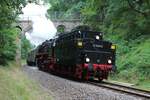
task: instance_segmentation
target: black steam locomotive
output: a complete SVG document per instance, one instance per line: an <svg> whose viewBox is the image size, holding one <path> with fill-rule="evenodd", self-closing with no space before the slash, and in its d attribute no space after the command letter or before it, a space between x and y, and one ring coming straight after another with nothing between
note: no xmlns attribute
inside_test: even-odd
<svg viewBox="0 0 150 100"><path fill-rule="evenodd" d="M99 32L80 30L75 30L68 33L63 33L56 37L56 38L48 40L44 42L39 46L38 45L38 50L34 50L36 51L35 62L40 70L43 70L55 73L57 73L69 76L76 78L85 80L94 79L96 78L100 80L107 79L109 72L116 68L115 67L115 56L116 46L110 42L108 41L104 41L103 38L103 33Z"/></svg>

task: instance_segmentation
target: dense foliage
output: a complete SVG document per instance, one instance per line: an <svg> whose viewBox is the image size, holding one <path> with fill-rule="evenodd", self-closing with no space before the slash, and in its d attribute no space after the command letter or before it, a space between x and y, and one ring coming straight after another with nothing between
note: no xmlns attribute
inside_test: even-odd
<svg viewBox="0 0 150 100"><path fill-rule="evenodd" d="M14 26L13 25L16 21L16 19L18 15L18 14L22 13L21 11L22 7L24 7L26 3L25 1L27 0L16 0L18 1L12 0L14 1L10 0L2 0L0 4L0 65L2 65L6 64L8 60L13 60L15 56L16 52L16 46L15 41L16 43L16 37L18 36L19 30L20 29L18 29Z"/></svg>
<svg viewBox="0 0 150 100"><path fill-rule="evenodd" d="M23 38L22 36L21 43L21 55L22 59L26 59L27 55L27 54L33 47L30 42L31 41L27 40L25 36Z"/></svg>
<svg viewBox="0 0 150 100"><path fill-rule="evenodd" d="M50 2L52 6L48 11L48 12L51 17L54 12L63 12L63 16L60 17L62 18L68 15L68 12L79 13L82 17L82 22L92 27L92 29L100 31L102 31L106 34L104 35L106 39L112 41L117 44L117 66L118 68L117 77L120 76L126 80L131 80L134 78L138 80L146 80L150 79L150 49L149 51L150 43L149 45L150 39L149 41L150 33L150 0L45 0Z"/></svg>
<svg viewBox="0 0 150 100"><path fill-rule="evenodd" d="M114 33L119 35L123 35L123 38L127 40L131 39L135 39L137 37L142 35L143 34L148 34L150 31L149 27L148 29L150 22L150 1L148 0L87 0L87 3L90 2L89 6L88 3L82 10L84 17L84 21L87 22L88 22L88 24L94 27L104 31L107 33Z"/></svg>
<svg viewBox="0 0 150 100"><path fill-rule="evenodd" d="M15 42L11 42L16 40L15 39L15 38L17 34L16 34L14 29L4 29L0 31L0 64L6 64L7 60L13 60L15 56L16 52L16 47Z"/></svg>
<svg viewBox="0 0 150 100"><path fill-rule="evenodd" d="M53 6L48 10L48 11L50 18L61 19L68 19L68 18L72 19L79 18L81 13L81 8L85 5L85 1L87 0L44 0L48 2Z"/></svg>

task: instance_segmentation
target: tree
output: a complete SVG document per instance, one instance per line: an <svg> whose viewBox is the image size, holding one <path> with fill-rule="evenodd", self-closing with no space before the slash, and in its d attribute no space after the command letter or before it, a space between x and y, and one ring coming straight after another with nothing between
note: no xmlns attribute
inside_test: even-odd
<svg viewBox="0 0 150 100"><path fill-rule="evenodd" d="M93 27L97 29L102 30L109 34L110 33L122 34L123 35L122 37L127 40L131 39L135 39L137 37L143 35L141 34L146 34L150 33L149 27L150 21L150 11L149 0L86 0L86 6L82 9L82 13L84 21Z"/></svg>
<svg viewBox="0 0 150 100"><path fill-rule="evenodd" d="M26 3L26 0L2 0L0 4L0 14L1 12L0 19L0 44L1 42L0 49L0 64L6 64L8 60L13 60L15 56L16 52L16 46L15 42L18 31L17 31L16 27L12 26L13 25L11 24L16 22L16 19L18 15L19 13L20 15L22 7L24 7Z"/></svg>
<svg viewBox="0 0 150 100"><path fill-rule="evenodd" d="M67 18L74 19L78 19L80 16L81 11L80 13L80 11L85 4L85 0L44 0L48 2L52 5L48 10L48 15L49 13L50 18L63 19L69 19Z"/></svg>
<svg viewBox="0 0 150 100"><path fill-rule="evenodd" d="M1 39L0 54L0 64L4 65L5 64L6 64L8 60L13 60L15 56L16 52L15 38L17 34L16 33L18 32L14 29L4 29L6 30L1 30L0 33Z"/></svg>

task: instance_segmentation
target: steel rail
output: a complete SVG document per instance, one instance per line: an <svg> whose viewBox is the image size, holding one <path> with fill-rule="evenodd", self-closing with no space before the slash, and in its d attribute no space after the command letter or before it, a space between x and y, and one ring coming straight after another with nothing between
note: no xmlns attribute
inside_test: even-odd
<svg viewBox="0 0 150 100"><path fill-rule="evenodd" d="M130 89L137 91L144 92L150 95L150 91L137 88L129 86L118 84L116 83L103 81L102 83L106 84L115 85L113 86L118 86Z"/></svg>
<svg viewBox="0 0 150 100"><path fill-rule="evenodd" d="M97 86L107 88L113 90L118 91L129 94L137 96L142 97L149 99L150 99L150 91L138 89L138 88L131 87L127 86L114 83L108 82L103 82L99 83L94 81L88 81L87 83Z"/></svg>

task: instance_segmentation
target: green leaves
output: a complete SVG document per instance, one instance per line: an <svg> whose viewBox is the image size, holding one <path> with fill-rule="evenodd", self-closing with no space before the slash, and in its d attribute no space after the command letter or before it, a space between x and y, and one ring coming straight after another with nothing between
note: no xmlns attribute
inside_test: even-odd
<svg viewBox="0 0 150 100"><path fill-rule="evenodd" d="M16 18L21 12L22 7L24 7L26 3L26 0L2 0L0 4L0 65L2 65L6 64L9 60L13 60L16 54L16 38L19 32L15 29L17 28L10 26L13 25L11 24L16 22Z"/></svg>
<svg viewBox="0 0 150 100"><path fill-rule="evenodd" d="M16 52L16 48L15 41L17 34L16 35L17 31L14 29L4 29L0 31L0 39L1 37L0 41L1 39L0 52L0 65L2 65L6 64L8 60L13 60L15 56Z"/></svg>
<svg viewBox="0 0 150 100"><path fill-rule="evenodd" d="M14 23L16 16L17 18L17 15L21 13L22 6L23 7L24 7L26 3L26 1L24 0L3 0L2 2L1 0L0 7L0 14L1 12L0 19L0 23L1 21L0 25L0 29L3 28L7 27L8 28L13 21Z"/></svg>
<svg viewBox="0 0 150 100"><path fill-rule="evenodd" d="M51 19L69 19L67 18L72 19L78 19L80 16L81 11L80 11L85 4L85 1L87 0L49 0L49 2L52 6L48 9L48 14L49 14ZM47 3L47 0L46 1Z"/></svg>
<svg viewBox="0 0 150 100"><path fill-rule="evenodd" d="M150 17L146 16L143 16L142 12L143 13L147 14L146 15L150 14L150 13L148 13L150 9L148 5L150 3L146 0L138 0L138 1L143 3L140 5L137 1L134 0L86 0L86 5L81 9L81 13L83 17L83 21L88 24L92 26L95 29L99 29L105 31L107 31L107 34L114 32L117 34L122 34L122 39L128 40L133 39L143 34L146 34L150 32L148 26L150 25L142 23L149 23ZM108 28L111 28L111 31L109 31L110 29ZM140 13L141 11L142 13Z"/></svg>
<svg viewBox="0 0 150 100"><path fill-rule="evenodd" d="M24 36L21 40L21 56L24 60L27 56L27 54L31 49L32 48L30 43L29 40L27 40Z"/></svg>

